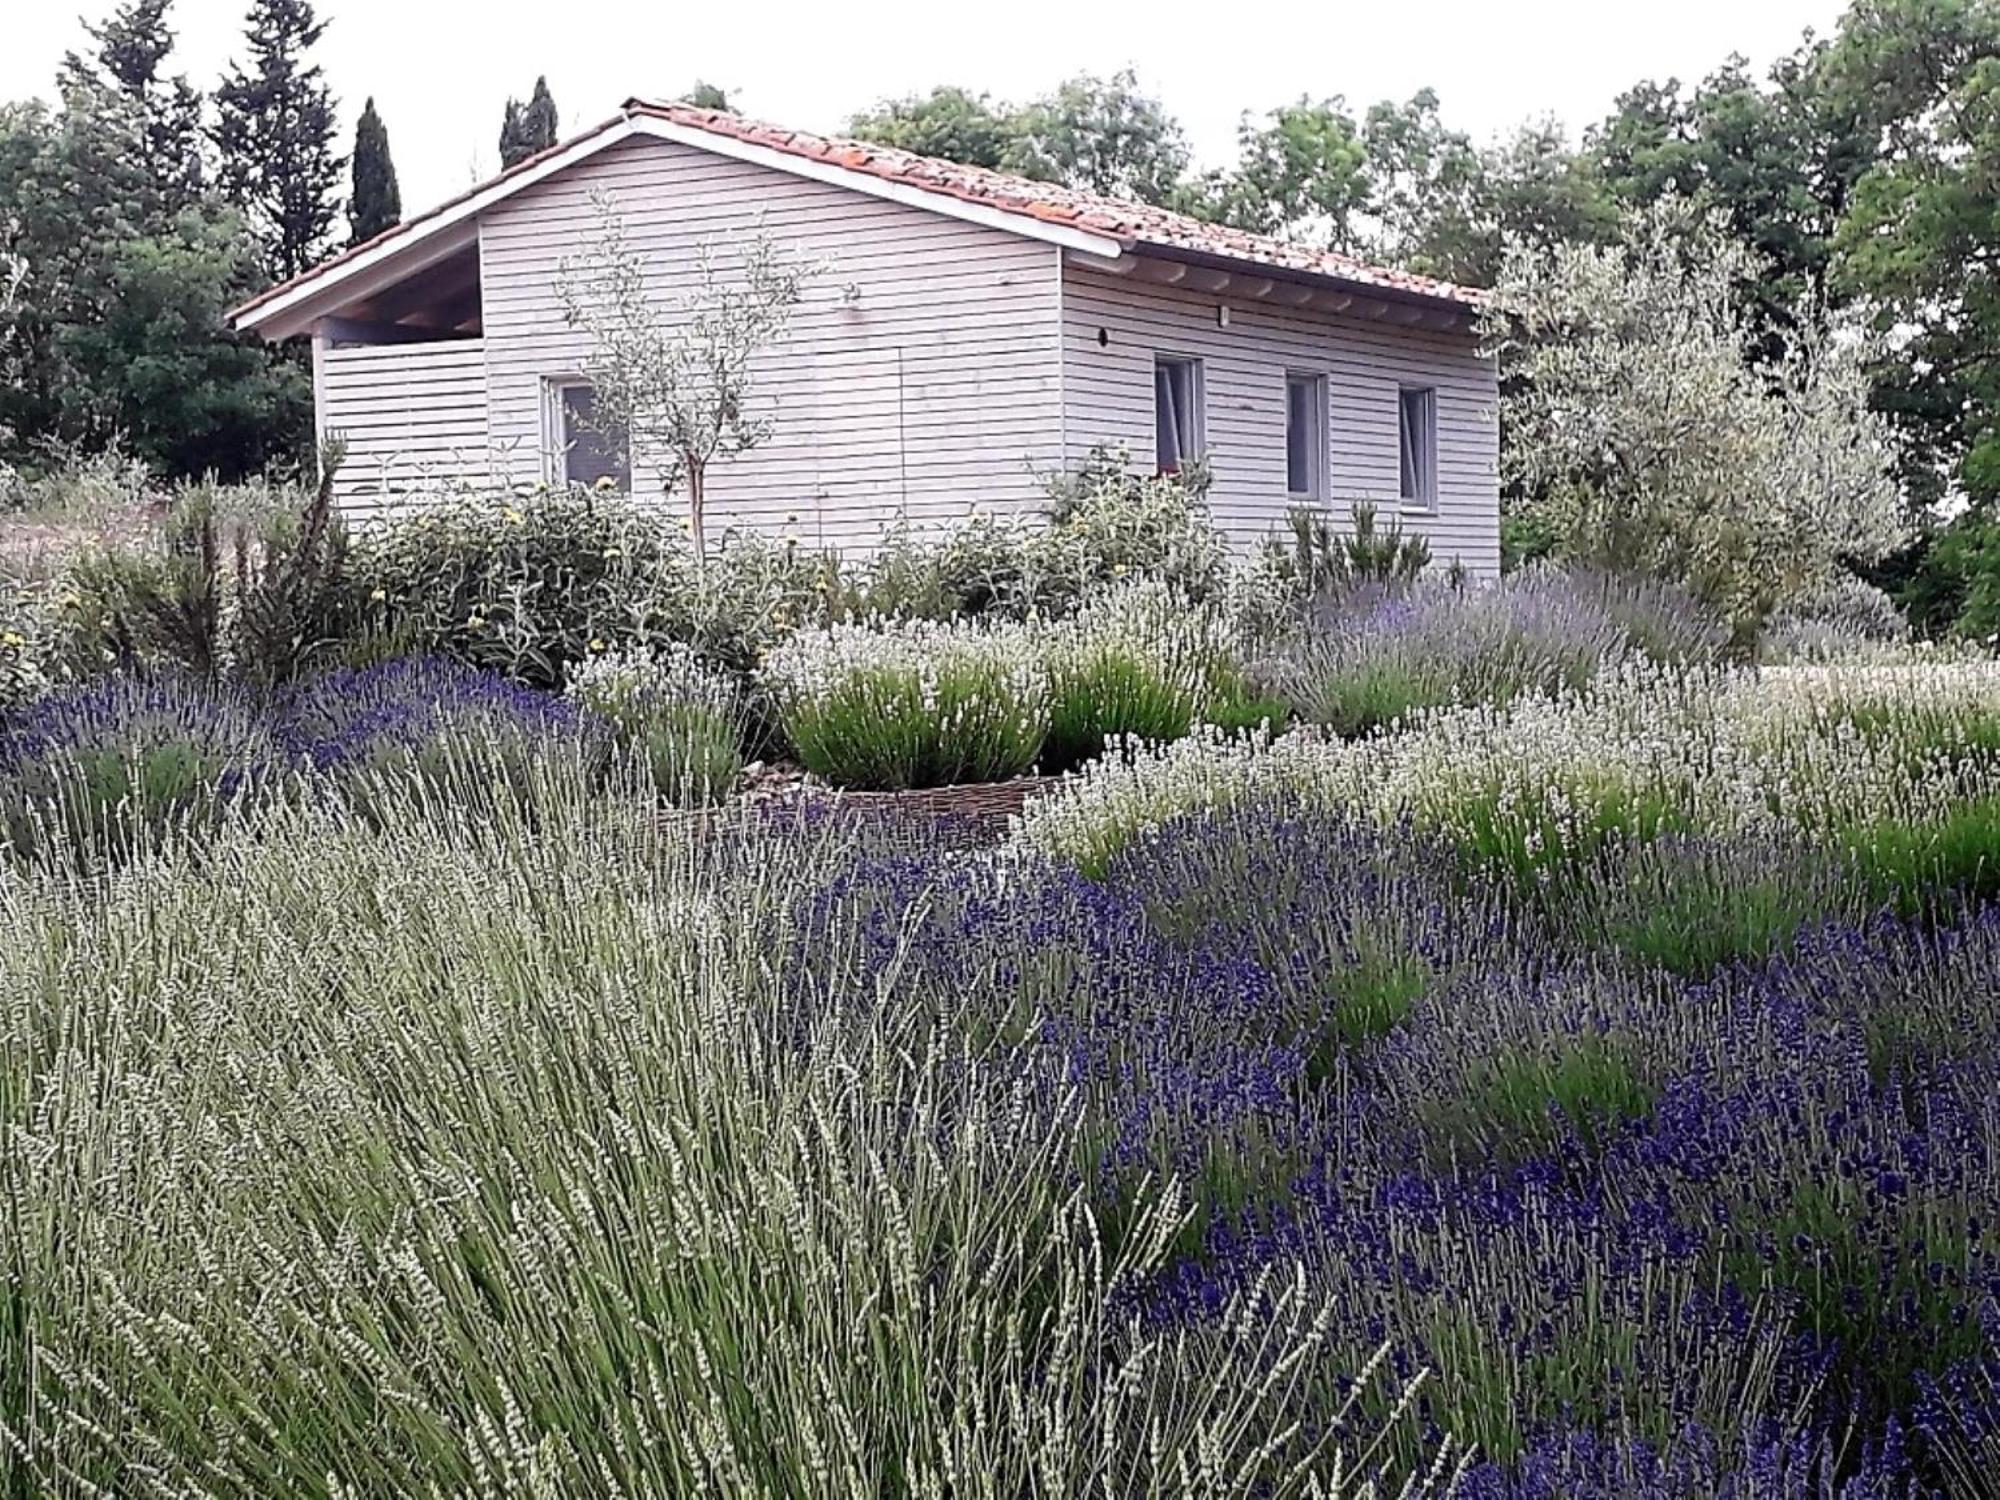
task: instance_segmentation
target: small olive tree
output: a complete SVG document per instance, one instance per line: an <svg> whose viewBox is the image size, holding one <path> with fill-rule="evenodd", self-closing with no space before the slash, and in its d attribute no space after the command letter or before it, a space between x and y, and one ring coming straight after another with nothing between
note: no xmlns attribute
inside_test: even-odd
<svg viewBox="0 0 2000 1500"><path fill-rule="evenodd" d="M656 471L667 494L686 484L690 535L697 561L705 557L704 502L709 465L757 447L769 434L770 422L752 413L754 355L783 336L814 268L784 258L761 230L742 245L739 276L724 275L709 243L697 251L693 285L676 297L661 296L651 285L646 257L629 244L623 220L606 196L598 194L596 232L584 252L561 261L556 285L569 325L587 332L592 344L583 372L594 386L596 421L605 431L622 431Z"/></svg>
<svg viewBox="0 0 2000 1500"><path fill-rule="evenodd" d="M1488 343L1503 361L1503 467L1515 511L1544 529L1567 556L1684 582L1743 624L1828 578L1839 558L1875 559L1897 546L1905 531L1887 426L1868 406L1870 339L1857 325L1802 328L1778 364L1758 369L1746 359L1748 309L1744 293L1760 269L1750 252L1670 205L1633 219L1619 245L1509 246L1486 327Z"/></svg>

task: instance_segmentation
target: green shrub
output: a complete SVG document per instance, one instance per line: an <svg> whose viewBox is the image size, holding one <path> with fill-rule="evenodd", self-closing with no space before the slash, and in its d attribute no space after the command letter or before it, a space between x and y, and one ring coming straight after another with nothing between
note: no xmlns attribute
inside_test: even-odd
<svg viewBox="0 0 2000 1500"><path fill-rule="evenodd" d="M1864 917L1871 903L1859 870L1847 855L1793 838L1698 839L1672 836L1616 846L1555 885L1550 893L1576 931L1620 953L1685 977L1702 978L1727 964L1764 959L1777 953L1810 923Z"/></svg>
<svg viewBox="0 0 2000 1500"><path fill-rule="evenodd" d="M1414 584L1433 560L1426 538L1403 532L1399 521L1393 519L1386 530L1378 529L1378 512L1373 505L1358 501L1352 505L1352 524L1345 532L1336 528L1331 509L1295 505L1287 511L1287 536L1266 542L1263 556L1270 573L1283 582L1296 605L1302 609L1317 601L1332 602L1362 587L1398 592Z"/></svg>
<svg viewBox="0 0 2000 1500"><path fill-rule="evenodd" d="M62 660L67 673L81 677L103 672L177 671L212 680L219 676L224 657L223 622L222 538L210 495L192 490L171 509L156 535L96 540L76 552L63 579Z"/></svg>
<svg viewBox="0 0 2000 1500"><path fill-rule="evenodd" d="M1589 1142L1599 1142L1619 1125L1647 1114L1655 1099L1634 1057L1631 1040L1608 1035L1584 1035L1567 1038L1545 1050L1504 1051L1467 1062L1462 1083L1450 1095L1434 1098L1423 1113L1434 1136L1472 1155L1504 1161L1526 1159L1548 1149L1566 1130Z"/></svg>
<svg viewBox="0 0 2000 1500"><path fill-rule="evenodd" d="M146 510L158 496L154 477L146 464L126 451L117 437L88 455L58 445L49 455L49 461L32 472L0 463L0 513L40 522L91 522L134 516Z"/></svg>
<svg viewBox="0 0 2000 1500"><path fill-rule="evenodd" d="M158 521L95 537L71 556L58 583L63 607L52 651L65 675L82 678L104 671L175 672L265 686L280 684L351 649L363 626L359 601L347 573L347 539L332 511L332 478L341 458L337 446L327 449L322 483L310 492L287 486L187 484L173 490Z"/></svg>
<svg viewBox="0 0 2000 1500"><path fill-rule="evenodd" d="M333 484L344 453L338 444L330 444L322 454L320 481L300 504L294 494L256 509L235 527L232 551L233 606L228 617L229 649L235 677L267 687L290 682L311 668L351 661L370 639L359 592L351 570L351 550L346 530L333 511Z"/></svg>
<svg viewBox="0 0 2000 1500"><path fill-rule="evenodd" d="M1911 572L1896 590L1897 601L1918 631L1928 637L1955 636L1962 639L1989 642L2000 639L2000 518L1990 506L1969 510L1930 536Z"/></svg>
<svg viewBox="0 0 2000 1500"><path fill-rule="evenodd" d="M742 694L733 679L704 665L689 648L670 643L651 656L605 655L581 664L570 673L569 696L612 726L657 793L673 806L694 806L723 800L743 770L738 725Z"/></svg>
<svg viewBox="0 0 2000 1500"><path fill-rule="evenodd" d="M1049 679L1030 631L1018 625L873 621L799 633L770 655L759 676L777 709L786 738L809 771L840 787L873 790L902 789L1006 779L1032 767L1048 733Z"/></svg>
<svg viewBox="0 0 2000 1500"><path fill-rule="evenodd" d="M1929 908L1939 895L1953 892L1984 901L2000 896L2000 796L1988 795L1960 803L1930 820L1870 820L1843 830L1841 837L1875 896L1911 913Z"/></svg>
<svg viewBox="0 0 2000 1500"><path fill-rule="evenodd" d="M921 535L902 521L887 530L864 564L845 580L829 601L830 616L943 619L992 613L1020 619L1033 611L1037 598L1032 529L1012 519L973 510L959 523Z"/></svg>

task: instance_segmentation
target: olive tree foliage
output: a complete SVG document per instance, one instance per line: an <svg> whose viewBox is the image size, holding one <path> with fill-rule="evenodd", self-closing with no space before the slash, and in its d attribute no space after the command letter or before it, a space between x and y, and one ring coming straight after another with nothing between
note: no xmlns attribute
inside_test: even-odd
<svg viewBox="0 0 2000 1500"><path fill-rule="evenodd" d="M1508 245L1484 331L1502 366L1503 471L1511 507L1573 558L1682 581L1743 624L1830 577L1841 559L1877 560L1903 541L1906 523L1892 474L1894 456L1888 428L1867 404L1873 344L1858 324L1810 319L1773 364L1757 369L1746 358L1747 294L1759 270L1753 252L1670 203L1634 216L1616 244Z"/></svg>
<svg viewBox="0 0 2000 1500"><path fill-rule="evenodd" d="M655 472L666 495L686 486L689 531L697 560L705 556L704 502L709 465L751 450L767 439L772 423L754 410L754 356L782 338L816 268L783 255L761 229L743 241L735 274L722 270L713 244L704 242L696 255L692 284L675 296L656 284L644 254L629 243L623 218L605 195L595 194L596 230L583 252L561 261L556 284L567 322L591 338L583 372L595 389L595 419L604 430L627 433L633 450Z"/></svg>

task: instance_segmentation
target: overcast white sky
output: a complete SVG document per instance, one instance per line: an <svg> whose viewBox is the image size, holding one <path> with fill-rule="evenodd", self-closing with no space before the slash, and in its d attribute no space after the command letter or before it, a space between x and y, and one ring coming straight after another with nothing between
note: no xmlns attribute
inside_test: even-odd
<svg viewBox="0 0 2000 1500"><path fill-rule="evenodd" d="M1009 100L1031 96L1078 71L1110 72L1128 64L1184 123L1203 165L1230 161L1238 115L1299 97L1344 94L1356 107L1431 85L1441 94L1446 120L1483 138L1526 118L1553 115L1573 130L1604 115L1616 94L1641 77L1701 78L1733 50L1761 65L1796 45L1805 27L1831 32L1846 0L1676 0L1663 6L1614 0L1321 0L1311 5L1155 2L1139 8L1077 0L1015 0L977 5L749 0L635 4L604 0L320 0L330 25L318 54L342 105L344 152L365 96L373 94L389 131L407 213L422 209L497 169L497 128L507 94L525 97L538 73L547 74L567 131L606 118L628 95L675 96L699 77L724 86L746 114L806 128L834 131L854 109L940 83L959 83ZM0 0L0 98L48 97L61 55L87 41L75 11L99 14L112 0ZM206 89L239 47L244 0L177 0L171 15L181 42L172 66Z"/></svg>

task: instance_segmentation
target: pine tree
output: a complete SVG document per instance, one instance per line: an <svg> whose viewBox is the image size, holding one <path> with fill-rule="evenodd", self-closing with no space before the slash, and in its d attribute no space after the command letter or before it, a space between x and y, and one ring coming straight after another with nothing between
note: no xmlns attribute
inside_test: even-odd
<svg viewBox="0 0 2000 1500"><path fill-rule="evenodd" d="M544 150L556 144L560 137L560 119L545 77L538 77L530 100L521 115L522 139L529 154Z"/></svg>
<svg viewBox="0 0 2000 1500"><path fill-rule="evenodd" d="M518 100L510 97L506 103L499 140L499 152L503 169L511 167L532 152L523 144L522 125L522 107Z"/></svg>
<svg viewBox="0 0 2000 1500"><path fill-rule="evenodd" d="M396 224L401 219L401 198L386 129L370 96L358 123L352 165L353 188L349 211L352 233L350 244L360 244Z"/></svg>
<svg viewBox="0 0 2000 1500"><path fill-rule="evenodd" d="M215 94L219 119L213 136L221 158L221 188L263 243L268 274L283 280L309 269L322 255L339 209L338 184L344 161L332 150L336 129L335 103L319 67L305 58L324 30L308 0L254 0L245 25L251 65L234 64Z"/></svg>
<svg viewBox="0 0 2000 1500"><path fill-rule="evenodd" d="M115 92L136 112L142 168L153 184L158 200L148 206L168 217L194 204L202 196L205 176L201 119L202 97L182 75L163 79L160 71L176 40L165 19L173 0L129 0L100 25L85 25L96 46L93 56L66 55L58 81L65 96L84 86Z"/></svg>

